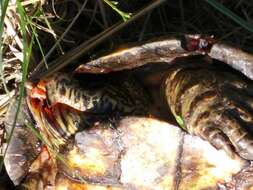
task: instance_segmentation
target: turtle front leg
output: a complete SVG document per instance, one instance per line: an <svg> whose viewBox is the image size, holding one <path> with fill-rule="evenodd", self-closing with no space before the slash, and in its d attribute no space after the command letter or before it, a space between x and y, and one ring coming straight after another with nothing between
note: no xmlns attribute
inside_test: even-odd
<svg viewBox="0 0 253 190"><path fill-rule="evenodd" d="M170 71L168 76L166 79L163 87L166 99L172 112L181 126L188 132L199 136L208 141L219 149L223 149L230 155L236 152L242 157L249 160L253 160L253 138L252 134L253 130L253 93L252 82L235 73L227 68L219 67L215 65L196 62L192 63L188 62L189 63L175 65Z"/></svg>

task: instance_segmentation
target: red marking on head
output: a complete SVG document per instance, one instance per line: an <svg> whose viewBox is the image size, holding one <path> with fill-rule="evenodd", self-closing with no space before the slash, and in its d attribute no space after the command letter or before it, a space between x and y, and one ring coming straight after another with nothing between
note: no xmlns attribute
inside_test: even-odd
<svg viewBox="0 0 253 190"><path fill-rule="evenodd" d="M32 89L31 94L30 93L31 98L36 98L41 100L45 100L46 98L46 92L44 90L37 87L36 87Z"/></svg>
<svg viewBox="0 0 253 190"><path fill-rule="evenodd" d="M46 99L46 90L45 85L46 87L46 81L42 80L37 84L35 85L37 86L32 87L30 94L29 94L31 98L35 98L40 100L42 101Z"/></svg>

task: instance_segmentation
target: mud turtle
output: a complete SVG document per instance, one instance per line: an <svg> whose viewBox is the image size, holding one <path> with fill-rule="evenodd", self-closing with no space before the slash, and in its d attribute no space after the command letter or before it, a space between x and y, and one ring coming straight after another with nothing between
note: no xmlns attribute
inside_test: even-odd
<svg viewBox="0 0 253 190"><path fill-rule="evenodd" d="M26 98L22 103L22 107L5 160L5 166L14 183L28 189L234 189L249 189L253 182L251 174L250 160L253 160L252 113L253 78L252 67L253 59L252 55L226 45L215 43L213 39L189 35L181 39L176 38L152 42L126 49L81 65L72 73L56 73L33 83L27 83ZM17 104L15 100L10 107L6 119L7 132L10 130ZM170 111L183 130L171 125L175 123ZM231 69L227 64L238 70ZM27 127L33 125L37 127Z"/></svg>

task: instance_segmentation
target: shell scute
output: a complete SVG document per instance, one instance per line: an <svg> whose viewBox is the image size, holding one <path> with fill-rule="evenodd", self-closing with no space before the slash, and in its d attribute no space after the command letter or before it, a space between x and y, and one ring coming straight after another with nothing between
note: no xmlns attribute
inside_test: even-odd
<svg viewBox="0 0 253 190"><path fill-rule="evenodd" d="M96 81L89 81L92 85L86 85L87 81L77 81L75 76L59 73L42 80L37 84L38 90L34 90L34 96L28 92L27 103L37 123L40 127L40 131L49 145L55 146L59 155L63 155L63 159L59 159L60 164L51 163L53 170L59 173L52 177L52 187L66 183L84 188L88 185L92 189L97 187L123 189L142 189L167 188L194 189L215 188L220 185L225 187L231 185L232 177L249 163L236 155L234 149L241 157L252 160L252 140L250 134L230 111L235 111L240 118L248 122L252 121L252 115L243 102L248 101L251 109L251 96L248 92L252 91L251 82L243 76L235 75L233 71L228 70L217 74L217 70L210 59L196 57L190 58L186 55L212 54L217 45L199 38L194 39L190 38L186 49L182 48L181 42L177 39L165 42L152 43L119 52L90 62L79 68L74 72L104 73L135 68L153 61L175 66L178 72L171 71L171 67L162 73L159 79L151 85L156 90L153 102L162 100L155 85L161 82L160 78L168 77L161 91L166 92L165 99L168 103L172 112L182 120L186 130L192 134L196 134L212 143L218 150L196 136L186 135L181 129L164 130L163 124L151 121L149 117L137 122L138 119L121 120L123 116L148 114L150 101L142 87L137 85L128 78L115 78L111 81L101 82L99 86L93 85ZM213 155L222 158L234 168L218 164ZM61 148L70 145L74 140L73 151L60 152ZM75 167L68 167L75 159L84 164L80 166L74 163ZM39 163L35 173L39 173L46 162ZM92 139L93 143L87 143L81 146L78 142ZM33 174L29 174L29 178L34 183L39 183L40 179L33 180ZM83 136L76 132L80 129L84 130ZM193 64L195 58L199 59L199 63ZM87 124L96 128L86 129ZM143 175L139 173L144 169L147 172ZM249 72L242 72L250 78ZM227 88L229 84L237 89ZM108 141L112 141L113 145L108 146ZM240 70L241 66L232 66ZM153 124L146 125L147 120ZM236 95L242 92L241 98ZM103 121L107 121L108 125L104 125ZM184 64L177 64L181 60ZM117 120L114 124L111 119ZM220 54L224 54L225 48ZM231 60L226 64L232 64ZM175 58L186 56L181 59ZM223 149L229 153L225 154Z"/></svg>

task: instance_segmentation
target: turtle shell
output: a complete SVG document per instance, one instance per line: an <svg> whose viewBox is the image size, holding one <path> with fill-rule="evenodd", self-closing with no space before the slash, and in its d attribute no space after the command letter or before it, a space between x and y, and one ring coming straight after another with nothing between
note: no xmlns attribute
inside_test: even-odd
<svg viewBox="0 0 253 190"><path fill-rule="evenodd" d="M213 61L212 58L220 60L240 71L249 78L252 78L251 67L252 56L240 50L220 44L212 44L208 38L193 37L189 36L183 47L178 39L171 39L167 41L158 41L127 49L92 61L78 67L73 74L67 74L58 73L40 80L40 82L27 85L27 97L22 109L26 113L27 108L33 117L27 120L35 121L44 145L37 157L10 162L5 159L7 167L16 164L25 163L23 168L17 167L24 172L17 178L14 169L8 171L14 182L18 184L23 180L21 186L27 189L45 189L49 188L64 189L190 189L229 189L234 188L248 189L252 186L249 163L244 158L251 160L251 144L250 131L241 131L243 123L235 119L237 115L230 114L228 118L218 118L219 114L211 117L201 117L201 110L212 113L217 109L223 112L233 109L241 113L239 119L250 123L253 116L244 102L251 104L250 92L252 92L251 81L241 74L226 67L221 62ZM236 99L237 104L221 98L222 90L229 85L240 86L239 91L232 92L225 97L243 92L243 98ZM14 130L14 137L9 147L22 147L15 142L15 137L23 143L27 141L27 137ZM226 134L221 134L214 125L218 122L214 118L224 124L232 123L229 127L225 126ZM204 124L191 127L189 118L197 119ZM169 115L170 110L184 130L174 126L175 122ZM27 152L33 154L36 150L26 146L21 155ZM212 90L214 95L202 96ZM26 133L30 133L28 128L22 127ZM188 115L194 111L194 117ZM209 54L209 56L198 56L203 54ZM229 132L232 138L227 139ZM12 154L16 151L10 148ZM157 116L160 120L152 119ZM210 100L215 97L214 103ZM185 130L191 133L186 135ZM100 73L113 73L104 75ZM218 47L219 53L215 54ZM217 73L217 68L222 70ZM191 105L196 105L192 110Z"/></svg>

